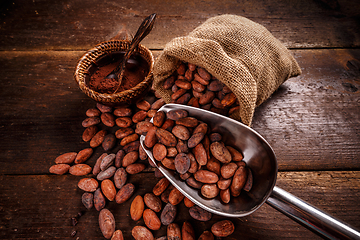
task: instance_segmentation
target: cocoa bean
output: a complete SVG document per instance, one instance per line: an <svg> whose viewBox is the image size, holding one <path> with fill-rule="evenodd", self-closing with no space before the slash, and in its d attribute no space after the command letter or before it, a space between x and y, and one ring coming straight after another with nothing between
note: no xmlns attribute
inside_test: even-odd
<svg viewBox="0 0 360 240"><path fill-rule="evenodd" d="M114 176L114 181L116 188L120 189L126 184L127 178L127 174L124 168L118 168L115 173Z"/></svg>
<svg viewBox="0 0 360 240"><path fill-rule="evenodd" d="M205 87L207 86L203 85L197 81L193 81L191 82L193 90L197 92L202 92L207 88Z"/></svg>
<svg viewBox="0 0 360 240"><path fill-rule="evenodd" d="M209 80L206 80L203 78L197 73L195 73L194 76L194 80L202 84L203 85L207 86L209 84Z"/></svg>
<svg viewBox="0 0 360 240"><path fill-rule="evenodd" d="M115 199L116 203L120 204L126 202L132 195L134 193L135 187L132 183L126 183L117 193Z"/></svg>
<svg viewBox="0 0 360 240"><path fill-rule="evenodd" d="M177 149L174 147L170 147L168 148L167 149L167 153L166 157L172 158L176 156L178 153Z"/></svg>
<svg viewBox="0 0 360 240"><path fill-rule="evenodd" d="M243 190L247 191L248 193L251 189L253 184L253 177L252 172L250 168L247 168L247 179L245 184L243 188Z"/></svg>
<svg viewBox="0 0 360 240"><path fill-rule="evenodd" d="M120 143L121 146L124 146L139 139L139 135L137 133L133 133L135 134L132 134L123 138Z"/></svg>
<svg viewBox="0 0 360 240"><path fill-rule="evenodd" d="M141 121L136 124L136 127L135 132L140 135L146 135L150 128L154 126L153 123L152 123L148 121Z"/></svg>
<svg viewBox="0 0 360 240"><path fill-rule="evenodd" d="M234 148L230 146L226 146L226 147L229 151L231 155L232 159L232 161L236 161L237 162L243 160L243 156L242 153L241 153L237 150Z"/></svg>
<svg viewBox="0 0 360 240"><path fill-rule="evenodd" d="M189 170L190 166L191 163L189 158L187 154L183 153L178 153L174 160L175 167L177 172L181 173L179 174L183 174L185 173Z"/></svg>
<svg viewBox="0 0 360 240"><path fill-rule="evenodd" d="M132 175L135 174L142 172L146 167L146 165L142 163L133 163L126 167L126 171L127 173Z"/></svg>
<svg viewBox="0 0 360 240"><path fill-rule="evenodd" d="M176 188L174 188L174 190L173 188L169 194L169 203L170 203L175 206L176 205L177 205L184 199L184 195Z"/></svg>
<svg viewBox="0 0 360 240"><path fill-rule="evenodd" d="M161 128L166 130L170 132L171 132L174 125L175 125L175 121L170 119L166 119L161 127Z"/></svg>
<svg viewBox="0 0 360 240"><path fill-rule="evenodd" d="M163 85L164 89L168 90L169 89L174 85L175 80L175 76L171 75L173 76L168 77L164 82Z"/></svg>
<svg viewBox="0 0 360 240"><path fill-rule="evenodd" d="M146 206L156 212L160 212L162 208L162 203L160 198L158 197L153 193L146 193L144 196L144 202Z"/></svg>
<svg viewBox="0 0 360 240"><path fill-rule="evenodd" d="M98 108L102 113L107 112L112 112L112 107L99 103L96 103L97 110Z"/></svg>
<svg viewBox="0 0 360 240"><path fill-rule="evenodd" d="M93 153L93 149L91 148L88 148L84 149L78 152L74 161L75 164L78 164L83 163L90 158L90 157Z"/></svg>
<svg viewBox="0 0 360 240"><path fill-rule="evenodd" d="M209 137L210 141L213 142L218 142L222 141L222 137L221 134L217 133L211 133ZM229 150L230 152L230 149Z"/></svg>
<svg viewBox="0 0 360 240"><path fill-rule="evenodd" d="M199 166L193 154L191 153L187 153L187 155L190 160L190 168L188 170L189 173L195 173L199 168Z"/></svg>
<svg viewBox="0 0 360 240"><path fill-rule="evenodd" d="M224 190L229 188L231 184L232 180L232 178L226 179L222 177L221 177L217 183L217 184L219 188L219 189Z"/></svg>
<svg viewBox="0 0 360 240"><path fill-rule="evenodd" d="M105 126L110 127L114 127L115 125L115 116L112 114L108 112L104 112L106 113L102 113L100 117L101 119L101 121Z"/></svg>
<svg viewBox="0 0 360 240"><path fill-rule="evenodd" d="M210 81L209 85L207 87L208 90L213 92L217 92L222 90L223 86L223 85L219 80L215 79L211 81Z"/></svg>
<svg viewBox="0 0 360 240"><path fill-rule="evenodd" d="M220 190L220 197L223 203L224 202L226 204L230 202L231 196L229 188L222 190Z"/></svg>
<svg viewBox="0 0 360 240"><path fill-rule="evenodd" d="M110 239L115 231L115 220L113 215L109 210L104 208L104 209L101 210L99 214L99 224L101 231L103 235L106 239Z"/></svg>
<svg viewBox="0 0 360 240"><path fill-rule="evenodd" d="M169 185L170 183L168 179L167 178L163 178L159 180L153 188L153 192L156 196L160 196L165 190Z"/></svg>
<svg viewBox="0 0 360 240"><path fill-rule="evenodd" d="M209 72L205 69L200 67L198 67L197 70L197 72L201 78L202 78L207 81L210 81L211 80L211 76Z"/></svg>
<svg viewBox="0 0 360 240"><path fill-rule="evenodd" d="M221 167L220 172L221 172L221 176L226 179L230 178L235 174L235 170L236 171L238 167L236 163L232 162L225 164Z"/></svg>
<svg viewBox="0 0 360 240"><path fill-rule="evenodd" d="M175 137L176 137L182 140L188 140L190 137L190 133L188 129L184 126L180 125L175 125L172 129L172 131L171 131Z"/></svg>
<svg viewBox="0 0 360 240"><path fill-rule="evenodd" d="M215 93L211 91L206 91L199 99L199 104L201 105L205 105L211 103L215 97Z"/></svg>
<svg viewBox="0 0 360 240"><path fill-rule="evenodd" d="M72 175L78 176L82 176L86 175L90 173L92 169L89 165L85 164L78 164L71 166L69 169L69 173Z"/></svg>
<svg viewBox="0 0 360 240"><path fill-rule="evenodd" d="M220 191L219 188L218 188L216 183L212 184L204 184L201 188L201 192L202 196L206 197L204 198L208 198L210 199L214 198L218 195Z"/></svg>
<svg viewBox="0 0 360 240"><path fill-rule="evenodd" d="M167 155L167 150L166 146L160 143L156 143L153 148L153 155L154 159L158 161L162 161Z"/></svg>
<svg viewBox="0 0 360 240"><path fill-rule="evenodd" d="M88 192L95 192L99 185L97 180L93 178L82 178L78 183L78 187L82 190Z"/></svg>
<svg viewBox="0 0 360 240"><path fill-rule="evenodd" d="M195 205L189 198L185 197L183 201L184 201L184 205L189 208Z"/></svg>
<svg viewBox="0 0 360 240"><path fill-rule="evenodd" d="M156 112L153 118L153 122L154 126L159 127L161 127L163 124L165 120L166 116L165 112L161 111L157 111L159 112Z"/></svg>
<svg viewBox="0 0 360 240"><path fill-rule="evenodd" d="M122 167L124 167L124 168L136 162L139 156L139 153L135 151L133 151L128 153L124 156L124 157L122 161Z"/></svg>
<svg viewBox="0 0 360 240"><path fill-rule="evenodd" d="M209 231L204 231L200 236L198 239L199 240L214 240L214 235Z"/></svg>
<svg viewBox="0 0 360 240"><path fill-rule="evenodd" d="M134 141L128 144L123 147L123 150L127 153L134 151L139 151L140 143L140 141Z"/></svg>
<svg viewBox="0 0 360 240"><path fill-rule="evenodd" d="M161 226L161 222L160 220L154 211L150 209L145 209L143 212L143 219L145 224L149 229L154 230L159 230Z"/></svg>
<svg viewBox="0 0 360 240"><path fill-rule="evenodd" d="M114 110L113 114L118 117L128 117L132 115L132 110L130 108L126 107L118 107Z"/></svg>
<svg viewBox="0 0 360 240"><path fill-rule="evenodd" d="M147 112L143 110L141 110L137 112L133 115L132 119L133 123L137 123L143 121L147 116Z"/></svg>
<svg viewBox="0 0 360 240"><path fill-rule="evenodd" d="M129 117L118 117L120 118L116 118L115 122L117 126L124 128L130 127L131 126L133 122L131 118Z"/></svg>
<svg viewBox="0 0 360 240"><path fill-rule="evenodd" d="M133 200L130 207L130 215L133 220L136 221L140 220L143 214L145 205L144 206L144 202L142 196L138 195L133 199Z"/></svg>
<svg viewBox="0 0 360 240"><path fill-rule="evenodd" d="M183 125L183 126L192 128L197 126L198 124L198 120L196 118L192 117L186 117L182 118L178 120L177 119L175 123L179 125Z"/></svg>
<svg viewBox="0 0 360 240"><path fill-rule="evenodd" d="M103 159L108 155L107 153L103 153L97 160L93 168L93 172L91 172L95 175L96 175L101 172L101 170L100 166Z"/></svg>
<svg viewBox="0 0 360 240"><path fill-rule="evenodd" d="M134 130L132 128L128 127L126 128L122 128L118 129L115 133L116 138L121 139L134 133Z"/></svg>
<svg viewBox="0 0 360 240"><path fill-rule="evenodd" d="M105 179L111 178L115 173L116 169L116 167L112 166L111 166L105 170L100 172L97 176L97 180L102 181Z"/></svg>
<svg viewBox="0 0 360 240"><path fill-rule="evenodd" d="M230 191L232 196L236 197L240 195L241 191L245 184L247 179L247 171L245 166L240 166L236 171L233 177L232 183L230 187Z"/></svg>
<svg viewBox="0 0 360 240"><path fill-rule="evenodd" d="M87 142L91 140L95 135L98 131L98 127L94 125L92 126L90 126L85 129L82 135L82 137L83 141Z"/></svg>
<svg viewBox="0 0 360 240"><path fill-rule="evenodd" d="M157 110L161 108L165 103L164 99L161 98L152 103L151 108L152 109Z"/></svg>
<svg viewBox="0 0 360 240"><path fill-rule="evenodd" d="M216 183L219 179L217 174L213 172L206 170L199 170L194 174L194 178L198 181L203 183L207 183L211 184L212 183Z"/></svg>
<svg viewBox="0 0 360 240"><path fill-rule="evenodd" d="M155 133L156 136L159 142L163 144L168 147L175 147L177 142L177 141L174 135L170 132L161 128L158 128Z"/></svg>
<svg viewBox="0 0 360 240"><path fill-rule="evenodd" d="M95 148L101 145L107 132L106 130L102 130L98 131L95 135L90 141L90 146L93 148Z"/></svg>
<svg viewBox="0 0 360 240"><path fill-rule="evenodd" d="M186 66L185 63L181 63L178 67L176 71L177 71L178 75L185 75L186 70Z"/></svg>
<svg viewBox="0 0 360 240"><path fill-rule="evenodd" d="M186 93L184 94L175 101L175 103L184 105L188 105L187 104L191 98L191 97L190 93Z"/></svg>
<svg viewBox="0 0 360 240"><path fill-rule="evenodd" d="M154 240L154 237L150 230L143 226L135 226L132 230L132 236L133 236L135 240Z"/></svg>
<svg viewBox="0 0 360 240"><path fill-rule="evenodd" d="M57 164L69 164L73 163L77 155L77 153L75 152L70 152L62 154L60 156L56 157L56 158L54 162Z"/></svg>
<svg viewBox="0 0 360 240"><path fill-rule="evenodd" d="M157 136L156 138L157 127L154 126L150 128L147 133L145 137L144 143L146 147L151 148L157 143Z"/></svg>
<svg viewBox="0 0 360 240"><path fill-rule="evenodd" d="M124 240L124 238L123 234L121 230L116 230L111 238L111 240Z"/></svg>
<svg viewBox="0 0 360 240"><path fill-rule="evenodd" d="M201 188L203 184L204 183L202 183L198 181L193 177L188 177L190 178L186 179L186 183L190 186L196 189L201 189Z"/></svg>
<svg viewBox="0 0 360 240"><path fill-rule="evenodd" d="M237 99L234 93L230 92L232 93L227 93L229 94L225 95L224 99L221 100L221 104L225 106L226 107L233 105L236 101Z"/></svg>
<svg viewBox="0 0 360 240"><path fill-rule="evenodd" d="M197 239L195 237L195 233L193 228L191 224L187 221L185 221L182 226L181 232L182 240L193 240Z"/></svg>
<svg viewBox="0 0 360 240"><path fill-rule="evenodd" d="M214 223L211 228L211 232L217 237L227 237L233 233L235 229L235 227L233 223L231 221L227 220L224 220Z"/></svg>
<svg viewBox="0 0 360 240"><path fill-rule="evenodd" d="M124 150L121 149L116 153L115 158L115 166L118 168L122 166L122 162L125 155L126 154Z"/></svg>
<svg viewBox="0 0 360 240"><path fill-rule="evenodd" d="M188 116L188 112L186 110L178 109L176 110L170 110L170 111L166 113L166 115L168 119L176 121L182 118L184 118Z"/></svg>
<svg viewBox="0 0 360 240"><path fill-rule="evenodd" d="M174 162L174 158L169 158L165 157L161 162L163 166L171 170L176 170L175 164Z"/></svg>
<svg viewBox="0 0 360 240"><path fill-rule="evenodd" d="M101 183L101 188L102 192L106 198L110 201L113 201L115 198L116 193L116 189L113 182L112 181L108 179L104 179Z"/></svg>
<svg viewBox="0 0 360 240"><path fill-rule="evenodd" d="M82 202L85 207L85 208L90 209L93 207L94 203L93 201L94 197L93 193L88 192L84 192L86 193L83 193L82 198Z"/></svg>
<svg viewBox="0 0 360 240"><path fill-rule="evenodd" d="M200 143L193 149L193 153L194 155L196 160L200 166L203 166L207 164L207 160L208 160L206 151L202 143Z"/></svg>
<svg viewBox="0 0 360 240"><path fill-rule="evenodd" d="M210 150L213 156L218 160L223 163L227 163L231 162L232 158L230 153L229 151L222 142L212 142L210 146Z"/></svg>
<svg viewBox="0 0 360 240"><path fill-rule="evenodd" d="M139 149L139 156L140 160L146 160L148 156L143 147L140 146Z"/></svg>
<svg viewBox="0 0 360 240"><path fill-rule="evenodd" d="M181 234L181 230L178 224L176 223L172 223L167 226L167 239L170 240L181 240L182 238Z"/></svg>
<svg viewBox="0 0 360 240"><path fill-rule="evenodd" d="M86 111L86 116L89 117L99 117L101 113L100 110L99 110L95 108L91 108Z"/></svg>
<svg viewBox="0 0 360 240"><path fill-rule="evenodd" d="M59 164L54 165L49 168L49 172L54 174L61 175L62 175L68 172L70 168L70 165L61 163Z"/></svg>
<svg viewBox="0 0 360 240"><path fill-rule="evenodd" d="M149 102L143 99L144 100L141 100L137 102L136 103L136 107L140 109L141 110L147 111L149 110L151 106Z"/></svg>
<svg viewBox="0 0 360 240"><path fill-rule="evenodd" d="M104 157L101 161L100 166L101 171L104 171L112 165L113 165L115 158L116 155L112 153L113 154L109 154Z"/></svg>
<svg viewBox="0 0 360 240"><path fill-rule="evenodd" d="M201 221L209 221L211 219L212 215L211 213L201 208L196 205L195 205L189 209L189 212L190 216L196 220Z"/></svg>
<svg viewBox="0 0 360 240"><path fill-rule="evenodd" d="M102 193L100 188L98 188L94 193L94 204L95 208L97 211L101 211L105 206L106 204L106 200L103 194Z"/></svg>
<svg viewBox="0 0 360 240"><path fill-rule="evenodd" d="M161 213L160 219L162 224L166 226L170 224L174 221L175 217L176 217L177 211L176 207L170 203L167 203Z"/></svg>
<svg viewBox="0 0 360 240"><path fill-rule="evenodd" d="M189 151L188 145L187 141L185 141L180 139L179 138L176 146L177 152L182 153L188 153Z"/></svg>
<svg viewBox="0 0 360 240"><path fill-rule="evenodd" d="M199 132L194 134L189 138L188 142L188 146L189 148L193 148L199 144L203 139L205 135L204 133Z"/></svg>
<svg viewBox="0 0 360 240"><path fill-rule="evenodd" d="M220 174L221 165L220 161L215 158L216 157L211 156L206 165L206 169L215 173L220 176L221 172Z"/></svg>
<svg viewBox="0 0 360 240"><path fill-rule="evenodd" d="M99 117L88 117L90 118L86 118L84 121L83 119L82 126L86 128L91 126L99 124L101 121Z"/></svg>

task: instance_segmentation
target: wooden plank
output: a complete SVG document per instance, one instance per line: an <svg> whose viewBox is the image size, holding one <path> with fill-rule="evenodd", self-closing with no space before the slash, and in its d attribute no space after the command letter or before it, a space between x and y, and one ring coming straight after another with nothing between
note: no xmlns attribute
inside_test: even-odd
<svg viewBox="0 0 360 240"><path fill-rule="evenodd" d="M82 206L81 200L82 190L77 188L77 183L81 177L76 177L69 175L60 176L48 175L19 175L15 176L1 175L0 196L0 239L15 239L19 238L34 239L75 239L70 237L71 233L75 230L77 231L76 237L83 239L103 239L102 235L98 226L98 213L95 209L87 210ZM360 196L360 172L355 170L350 172L288 172L279 174L277 185L293 194L344 221L356 228L360 228L360 204L358 200ZM238 219L231 219L235 225L236 232L226 239L250 239L320 239L318 236L265 204L251 215ZM131 199L125 203L120 205L109 201L106 206L114 214L116 221L116 228L123 231L126 239L131 239L131 229L137 225L144 225L142 220L135 222L129 217L129 209L132 199L137 195L142 195L151 191L157 180L152 173L141 173L130 177L129 181L137 187L135 193ZM174 222L181 224L188 219L195 228L197 238L205 230L209 230L212 224L225 218L214 215L209 222L198 222L190 217L186 207L181 203L178 207L178 215ZM78 212L85 211L76 226L72 226L71 218L77 216ZM159 231L154 231L154 235L160 236L166 233L164 225Z"/></svg>
<svg viewBox="0 0 360 240"><path fill-rule="evenodd" d="M0 50L86 50L98 43L113 37L121 30L127 29L133 35L143 19L155 11L158 15L155 26L151 34L143 40L143 44L152 49L162 49L167 42L176 37L187 35L192 30L211 17L223 14L234 14L246 17L265 26L289 48L319 48L360 47L360 33L358 25L358 14L360 7L356 0L339 0L332 4L328 1L273 1L269 0L245 1L179 1L144 1L140 4L136 1L106 1L78 0L69 2L55 1L16 1L8 1L3 4L0 26Z"/></svg>
<svg viewBox="0 0 360 240"><path fill-rule="evenodd" d="M256 110L252 127L265 137L275 150L279 164L279 170L359 169L360 144L359 113L359 70L355 67L360 58L360 50L294 50L293 52L304 72L301 76L289 80L266 102ZM79 151L89 146L80 139L84 128L80 124L85 118L87 108L94 107L95 103L79 90L72 76L77 60L84 52L71 51L27 52L9 52L0 52L0 63L2 70L0 97L2 118L0 120L0 150L1 174L38 174L47 173L55 158L64 152ZM95 152L93 160L101 153L100 149Z"/></svg>

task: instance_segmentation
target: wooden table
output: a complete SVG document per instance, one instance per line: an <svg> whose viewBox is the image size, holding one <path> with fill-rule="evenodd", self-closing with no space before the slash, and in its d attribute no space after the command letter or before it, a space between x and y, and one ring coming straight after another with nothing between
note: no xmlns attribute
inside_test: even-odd
<svg viewBox="0 0 360 240"><path fill-rule="evenodd" d="M0 114L0 163L0 239L103 239L98 223L98 212L94 209L85 211L76 226L71 225L71 219L85 209L81 202L82 191L76 187L80 178L69 174L58 176L49 173L49 167L54 164L54 159L62 153L84 149L89 145L81 139L86 110L95 106L95 102L80 91L73 78L75 66L80 56L99 42L110 39L124 29L133 34L143 19L155 11L158 15L154 29L142 43L157 56L168 41L176 37L185 35L209 18L226 13L244 16L263 25L290 49L301 67L303 75L287 80L270 99L256 109L252 127L267 139L277 155L279 167L277 186L312 204L355 227L360 229L360 28L360 5L357 0L281 1L178 1L113 1L70 0L66 1L5 1L1 2L0 43ZM236 232L225 239L317 239L317 235L265 204L258 211L246 217L232 220L236 226ZM131 229L137 225L143 225L142 220L135 222L129 216L130 200L124 204L108 203L107 207L115 214L116 228L122 230L126 239L131 239ZM132 176L130 180L136 187L136 195L150 192L157 180L150 168L142 173ZM208 222L196 222L185 209L175 220L180 224L187 219L194 225L197 237L223 217L215 216ZM92 164L101 153L101 149L96 149L88 164ZM165 233L165 226L153 234L158 237ZM70 236L75 229L76 236Z"/></svg>

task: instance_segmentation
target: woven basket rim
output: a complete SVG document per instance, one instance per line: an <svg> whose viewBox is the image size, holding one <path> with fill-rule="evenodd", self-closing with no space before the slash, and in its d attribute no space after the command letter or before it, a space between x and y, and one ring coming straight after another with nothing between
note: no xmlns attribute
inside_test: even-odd
<svg viewBox="0 0 360 240"><path fill-rule="evenodd" d="M153 73L152 71L154 63L154 58L152 52L142 44L139 44L135 50L138 53L143 56L149 65L149 72L145 79L132 88L116 93L111 94L105 93L100 93L95 91L87 86L85 82L85 76L84 76L87 71L87 69L93 61L111 52L120 51L128 49L130 42L129 40L112 40L108 41L105 41L98 44L84 54L82 56L78 61L74 75L75 80L83 92L94 100L106 103L111 103L126 102L140 94L149 87L152 82L153 78Z"/></svg>

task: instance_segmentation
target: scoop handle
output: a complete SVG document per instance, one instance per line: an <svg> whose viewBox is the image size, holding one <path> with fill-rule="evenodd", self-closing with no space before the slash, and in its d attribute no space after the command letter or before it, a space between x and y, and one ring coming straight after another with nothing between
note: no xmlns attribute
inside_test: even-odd
<svg viewBox="0 0 360 240"><path fill-rule="evenodd" d="M302 200L280 188L275 186L271 195L267 200L267 204L271 206L304 226L318 234L324 238L331 239L360 239L360 232L356 230L347 224L329 215L321 210Z"/></svg>

